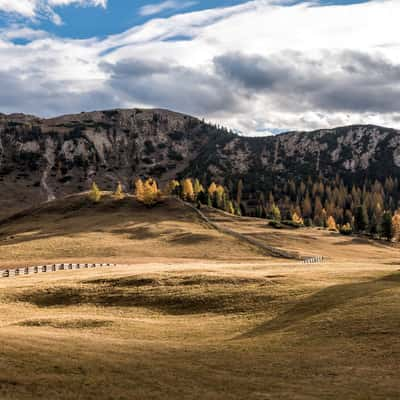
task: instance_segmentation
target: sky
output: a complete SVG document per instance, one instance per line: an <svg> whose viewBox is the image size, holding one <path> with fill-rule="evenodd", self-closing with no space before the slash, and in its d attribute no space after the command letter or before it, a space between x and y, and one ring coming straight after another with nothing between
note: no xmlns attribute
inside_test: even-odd
<svg viewBox="0 0 400 400"><path fill-rule="evenodd" d="M400 128L400 0L353 1L349 0L230 0L6 0L0 0L0 113L22 112L47 117L69 113L116 108L151 107L166 108L190 114L228 127L246 135L263 135L290 130L309 130L353 124L374 124Z"/></svg>

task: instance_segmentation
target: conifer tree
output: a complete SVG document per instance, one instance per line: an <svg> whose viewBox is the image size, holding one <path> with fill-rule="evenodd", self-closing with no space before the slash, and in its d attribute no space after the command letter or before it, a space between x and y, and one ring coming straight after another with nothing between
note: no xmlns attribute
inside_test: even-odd
<svg viewBox="0 0 400 400"><path fill-rule="evenodd" d="M235 209L233 205L232 201L228 201L227 204L227 212L229 212L229 213L234 215L235 213Z"/></svg>
<svg viewBox="0 0 400 400"><path fill-rule="evenodd" d="M240 179L237 186L236 201L238 205L240 205L242 201L243 189L243 183L242 179Z"/></svg>
<svg viewBox="0 0 400 400"><path fill-rule="evenodd" d="M295 224L302 225L304 224L304 222L301 216L295 211L296 212L293 212L292 216L292 220Z"/></svg>
<svg viewBox="0 0 400 400"><path fill-rule="evenodd" d="M92 185L89 195L89 197L92 201L96 203L100 201L102 196L102 194L100 190L95 182L93 182Z"/></svg>
<svg viewBox="0 0 400 400"><path fill-rule="evenodd" d="M393 230L392 217L392 213L389 211L385 211L382 218L382 236L388 240L388 241L392 240L394 234Z"/></svg>
<svg viewBox="0 0 400 400"><path fill-rule="evenodd" d="M364 204L362 205L361 205L356 208L354 216L355 220L355 228L357 232L362 232L366 231L369 223L369 219L367 211L365 204Z"/></svg>
<svg viewBox="0 0 400 400"><path fill-rule="evenodd" d="M223 186L219 185L218 184L215 194L215 200L217 208L224 209L225 198L225 190Z"/></svg>
<svg viewBox="0 0 400 400"><path fill-rule="evenodd" d="M165 195L169 196L176 193L175 192L176 190L180 185L179 181L175 180L170 180L166 185L163 192L164 192Z"/></svg>
<svg viewBox="0 0 400 400"><path fill-rule="evenodd" d="M392 218L392 223L393 237L396 241L400 241L400 210L397 210L393 217Z"/></svg>
<svg viewBox="0 0 400 400"><path fill-rule="evenodd" d="M327 221L328 229L331 231L337 231L337 227L335 219L334 220L333 216L329 216L328 220Z"/></svg>
<svg viewBox="0 0 400 400"><path fill-rule="evenodd" d="M323 209L323 208L320 197L317 195L315 199L314 208L314 219L313 221L316 226L324 226Z"/></svg>
<svg viewBox="0 0 400 400"><path fill-rule="evenodd" d="M114 191L113 197L117 200L121 200L125 198L125 194L124 194L121 182L119 182L117 186L115 193Z"/></svg>
<svg viewBox="0 0 400 400"><path fill-rule="evenodd" d="M273 205L271 209L271 212L273 220L280 222L281 220L281 213L279 207L274 204Z"/></svg>
<svg viewBox="0 0 400 400"><path fill-rule="evenodd" d="M372 210L372 214L370 222L370 233L373 235L378 235L381 233L382 215L382 210L379 202L374 206Z"/></svg>
<svg viewBox="0 0 400 400"><path fill-rule="evenodd" d="M310 197L308 191L302 203L302 211L303 217L308 218L310 218L312 214L312 207Z"/></svg>
<svg viewBox="0 0 400 400"><path fill-rule="evenodd" d="M148 178L145 182L143 186L144 187L143 192L143 197L141 201L146 205L150 207L153 206L158 203L161 199L161 193L158 189L158 186L156 181L152 178Z"/></svg>
<svg viewBox="0 0 400 400"><path fill-rule="evenodd" d="M194 180L193 189L194 193L194 197L197 198L199 197L200 193L204 193L204 189L199 180L197 178Z"/></svg>
<svg viewBox="0 0 400 400"><path fill-rule="evenodd" d="M135 195L138 201L142 201L143 203L144 197L144 186L143 182L139 177L135 182Z"/></svg>
<svg viewBox="0 0 400 400"><path fill-rule="evenodd" d="M195 194L192 181L190 178L188 178L183 181L183 185L182 194L184 200L190 201L194 201L195 199Z"/></svg>
<svg viewBox="0 0 400 400"><path fill-rule="evenodd" d="M350 223L347 223L343 225L340 228L340 233L344 235L350 235L352 232L352 227Z"/></svg>
<svg viewBox="0 0 400 400"><path fill-rule="evenodd" d="M217 189L217 184L216 186L215 182L212 182L209 187L208 190L209 195L212 197L213 197Z"/></svg>

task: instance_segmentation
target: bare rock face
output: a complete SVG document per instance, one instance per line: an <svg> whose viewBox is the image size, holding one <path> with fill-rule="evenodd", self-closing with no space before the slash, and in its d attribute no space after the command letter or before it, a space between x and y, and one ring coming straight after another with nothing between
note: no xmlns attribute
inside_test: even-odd
<svg viewBox="0 0 400 400"><path fill-rule="evenodd" d="M122 182L126 190L132 190L133 179L137 176L151 175L166 179L174 177L188 165L190 161L207 141L209 128L197 119L164 110L136 110L117 110L69 115L51 119L43 119L17 114L6 116L0 114L0 185L3 194L0 199L2 214L8 208L12 209L26 206L88 189L94 179L103 189L113 189L118 181Z"/></svg>
<svg viewBox="0 0 400 400"><path fill-rule="evenodd" d="M230 186L242 177L249 189L267 191L272 185L289 178L305 178L310 175L334 176L338 174L348 180L370 179L400 176L400 131L373 126L355 126L311 132L292 132L271 137L257 138L241 137L189 116L164 110L149 110L134 109L101 111L44 119L22 114L0 115L0 215L48 200L88 189L94 179L102 189L114 189L117 182L121 181L126 190L132 190L134 177L154 176L163 181L177 177L190 176L206 180L213 179Z"/></svg>

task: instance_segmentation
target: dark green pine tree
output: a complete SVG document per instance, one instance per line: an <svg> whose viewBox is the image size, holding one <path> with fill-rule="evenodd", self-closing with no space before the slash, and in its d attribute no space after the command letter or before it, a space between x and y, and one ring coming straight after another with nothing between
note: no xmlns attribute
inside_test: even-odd
<svg viewBox="0 0 400 400"><path fill-rule="evenodd" d="M394 233L393 230L392 217L392 213L389 211L385 211L382 218L382 223L381 227L382 231L382 237L383 237L390 241L393 237Z"/></svg>
<svg viewBox="0 0 400 400"><path fill-rule="evenodd" d="M358 232L363 232L367 230L369 223L369 219L367 209L364 203L363 205L357 206L354 214L355 222L354 220L355 230Z"/></svg>

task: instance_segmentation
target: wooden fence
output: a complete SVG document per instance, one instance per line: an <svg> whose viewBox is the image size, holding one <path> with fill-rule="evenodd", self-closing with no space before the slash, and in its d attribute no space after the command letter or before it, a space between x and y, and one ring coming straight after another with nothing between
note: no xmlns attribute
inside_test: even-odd
<svg viewBox="0 0 400 400"><path fill-rule="evenodd" d="M104 263L98 264L87 263L83 264L77 264L65 263L63 264L50 264L38 266L29 267L25 267L11 268L0 271L0 278L18 277L19 276L43 273L60 271L71 270L76 270L92 268L116 266L117 264Z"/></svg>
<svg viewBox="0 0 400 400"><path fill-rule="evenodd" d="M324 257L322 256L318 256L314 257L308 257L303 260L303 263L306 264L311 264L320 263L324 262Z"/></svg>

